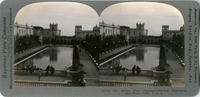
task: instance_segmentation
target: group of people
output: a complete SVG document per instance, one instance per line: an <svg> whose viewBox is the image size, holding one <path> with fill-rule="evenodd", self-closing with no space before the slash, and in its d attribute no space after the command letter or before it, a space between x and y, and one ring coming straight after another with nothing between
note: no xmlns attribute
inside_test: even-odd
<svg viewBox="0 0 200 97"><path fill-rule="evenodd" d="M21 68L25 70L25 72L29 73L27 72L33 73L35 69L36 70L37 70L36 66L33 66L33 65L29 67L29 65L25 66L27 67Z"/></svg>
<svg viewBox="0 0 200 97"><path fill-rule="evenodd" d="M48 65L46 68L46 73L48 76L50 70L51 75L53 75L55 71L55 68L51 66ZM38 69L38 81L40 81L41 75L42 77L41 70L43 69Z"/></svg>
<svg viewBox="0 0 200 97"><path fill-rule="evenodd" d="M134 65L132 68L132 75L135 75L135 72L135 70L137 74L136 75L141 75L140 74L141 72L141 68L138 66Z"/></svg>
<svg viewBox="0 0 200 97"><path fill-rule="evenodd" d="M25 70L25 72L30 73L28 72L32 73L36 70L37 70L38 76L38 81L40 81L41 75L41 73L42 69L40 68L36 68L38 67L31 65L33 66L28 66L28 65L25 67L21 69ZM46 73L48 76L50 70L50 74L53 75L55 71L55 68L53 67L48 65L46 68Z"/></svg>
<svg viewBox="0 0 200 97"><path fill-rule="evenodd" d="M114 68L112 65L111 68L110 68L112 72L112 75L114 73L119 74L120 70L123 70L123 72L126 72L124 71L128 69L124 68L123 67L118 65L118 66ZM141 71L141 68L138 66L134 65L132 68L132 75L136 75L134 74L139 75L140 75Z"/></svg>
<svg viewBox="0 0 200 97"><path fill-rule="evenodd" d="M120 71L121 70L123 69L121 65L120 67L118 64L118 66L114 68L114 66L111 67L112 73L115 73L115 71L117 75Z"/></svg>
<svg viewBox="0 0 200 97"><path fill-rule="evenodd" d="M51 66L48 65L46 68L46 73L48 76L50 70L50 74L53 75L55 71L55 68Z"/></svg>

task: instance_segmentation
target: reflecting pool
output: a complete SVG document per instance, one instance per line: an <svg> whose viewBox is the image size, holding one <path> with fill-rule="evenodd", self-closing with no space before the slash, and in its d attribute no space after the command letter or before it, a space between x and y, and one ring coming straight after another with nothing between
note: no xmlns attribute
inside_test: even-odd
<svg viewBox="0 0 200 97"><path fill-rule="evenodd" d="M118 66L119 65L125 68L130 69L135 65L139 66L142 70L149 70L153 67L154 67L158 66L159 61L159 57L160 47L153 46L151 47L137 47L134 49L122 55L117 58L116 58L101 66L100 69L105 69L114 68Z"/></svg>
<svg viewBox="0 0 200 97"><path fill-rule="evenodd" d="M38 54L26 60L21 63L16 65L14 68L23 68L29 66L27 67L36 66L38 68L45 69L49 65L55 68L55 70L62 70L66 68L64 67L68 67L72 65L72 61L73 47L51 47Z"/></svg>

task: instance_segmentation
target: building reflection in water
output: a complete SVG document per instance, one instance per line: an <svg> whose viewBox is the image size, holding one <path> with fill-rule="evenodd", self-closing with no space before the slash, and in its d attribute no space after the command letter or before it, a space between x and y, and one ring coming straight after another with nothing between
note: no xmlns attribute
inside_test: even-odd
<svg viewBox="0 0 200 97"><path fill-rule="evenodd" d="M50 51L52 52L48 51L49 55L49 61L52 62L57 62L58 54L58 50L53 49L53 50Z"/></svg>
<svg viewBox="0 0 200 97"><path fill-rule="evenodd" d="M132 50L126 53L121 56L120 55L120 59L124 59L128 58L132 56L136 57L136 61L139 62L143 62L144 60L144 56L147 51L148 50L142 49L136 49Z"/></svg>
<svg viewBox="0 0 200 97"><path fill-rule="evenodd" d="M156 66L159 59L158 60L159 56L159 49L161 48L155 47L139 47L137 48L132 50L120 56L119 57L112 60L107 63L103 64L105 65L100 66L100 69L107 69L114 68L118 66L122 66L122 67L130 69L135 65L140 66L138 67L142 67L142 69L151 69L151 68Z"/></svg>
<svg viewBox="0 0 200 97"><path fill-rule="evenodd" d="M61 52L59 49L54 48L50 48L50 49L44 51L34 56L34 58L32 57L21 63L15 66L15 68L21 68L22 69L23 68L30 67L34 66L32 67L36 66L37 67L35 63L34 65L34 60L39 60L43 57L49 57L49 61L50 63L54 63L57 62L58 58L58 53Z"/></svg>
<svg viewBox="0 0 200 97"><path fill-rule="evenodd" d="M58 58L58 54L60 51L60 50L55 48L51 48L47 50L46 50L42 53L43 55L41 56L48 56L49 57L49 61L53 63L56 62L57 62Z"/></svg>
<svg viewBox="0 0 200 97"><path fill-rule="evenodd" d="M100 69L108 69L115 68L120 65L120 62L119 58L120 57L116 58L111 61L110 61L107 63L101 66Z"/></svg>
<svg viewBox="0 0 200 97"><path fill-rule="evenodd" d="M30 58L25 61L15 66L15 68L23 68L30 67L34 66L34 63L33 58Z"/></svg>

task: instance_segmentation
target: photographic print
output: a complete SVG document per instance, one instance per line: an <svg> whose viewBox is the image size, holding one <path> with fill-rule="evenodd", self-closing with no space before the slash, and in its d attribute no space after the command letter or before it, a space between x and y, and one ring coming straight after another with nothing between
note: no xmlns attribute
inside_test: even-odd
<svg viewBox="0 0 200 97"><path fill-rule="evenodd" d="M184 23L183 18L180 12L175 8L173 6L161 3L143 2L129 2L125 3L121 3L112 5L105 9L102 13L100 17L100 33L101 37L100 44L100 64L99 68L100 72L99 83L100 86L115 86L119 87L136 86L141 87L156 86L170 86L183 87L185 86L184 67Z"/></svg>
<svg viewBox="0 0 200 97"><path fill-rule="evenodd" d="M14 31L15 41L15 63L14 67L15 75L15 86L27 86L51 86L60 87L71 86L98 86L97 80L99 75L97 68L98 56L98 44L99 30L97 25L98 23L98 16L94 10L88 6L83 4L71 2L50 2L46 3L37 3L28 5L22 8L18 13L15 19Z"/></svg>
<svg viewBox="0 0 200 97"><path fill-rule="evenodd" d="M119 97L158 96L192 96L198 93L199 85L198 77L199 59L199 32L199 24L198 20L199 16L199 6L197 2L193 1L184 1L178 0L172 1L164 0L153 2L148 0L136 1L138 0L128 1L100 1L89 1L81 0L77 1L61 0L56 1L48 0L20 0L18 1L6 0L1 3L1 34L1 61L0 69L2 75L0 78L1 92L3 96L74 96L92 97L101 96Z"/></svg>
<svg viewBox="0 0 200 97"><path fill-rule="evenodd" d="M93 9L83 4L68 2L65 3L51 2L49 3L39 3L28 5L22 8L18 13L15 20L14 30L15 48L15 63L14 67L15 71L15 85L52 86L176 86L183 87L185 83L184 82L184 22L181 13L175 8L169 5L160 3L141 2L137 3L136 2L120 3L109 6L103 11L99 17ZM82 8L82 12L78 11Z"/></svg>

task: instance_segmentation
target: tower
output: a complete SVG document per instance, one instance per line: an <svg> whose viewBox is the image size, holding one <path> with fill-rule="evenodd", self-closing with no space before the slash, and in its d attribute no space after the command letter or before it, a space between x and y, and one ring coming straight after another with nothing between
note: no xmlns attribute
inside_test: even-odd
<svg viewBox="0 0 200 97"><path fill-rule="evenodd" d="M169 29L169 25L163 25L162 27L162 31L168 31Z"/></svg>
<svg viewBox="0 0 200 97"><path fill-rule="evenodd" d="M81 31L82 30L82 26L80 25L76 25L75 27L75 31Z"/></svg>
<svg viewBox="0 0 200 97"><path fill-rule="evenodd" d="M143 23L137 23L136 25L137 29L144 29L145 24Z"/></svg>
<svg viewBox="0 0 200 97"><path fill-rule="evenodd" d="M50 22L50 30L57 30L58 24L53 24L55 23L51 24Z"/></svg>

